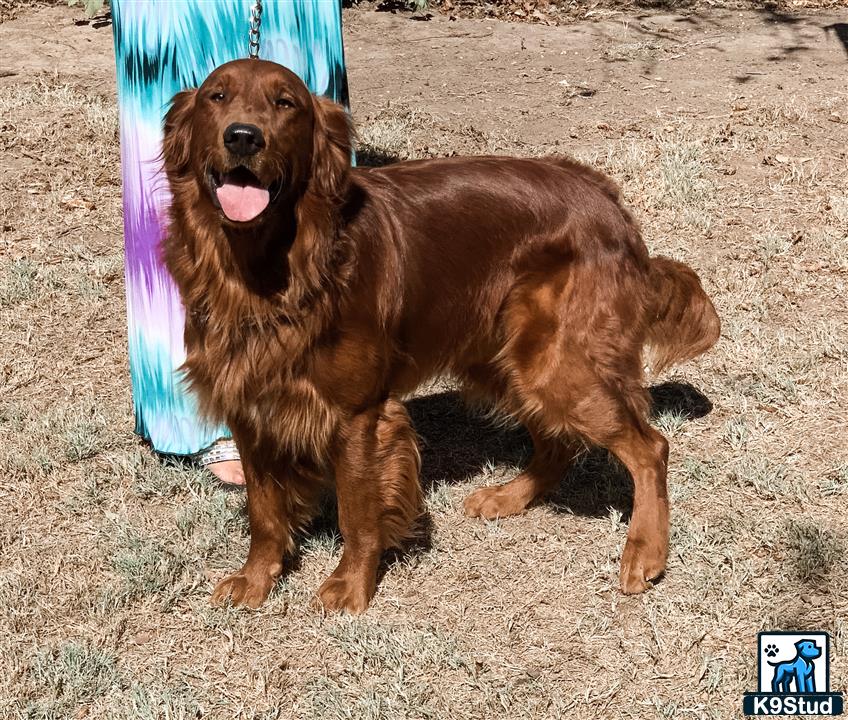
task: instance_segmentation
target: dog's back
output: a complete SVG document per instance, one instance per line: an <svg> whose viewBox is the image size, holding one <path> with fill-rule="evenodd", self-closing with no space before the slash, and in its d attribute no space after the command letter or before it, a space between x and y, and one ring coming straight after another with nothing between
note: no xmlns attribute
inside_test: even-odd
<svg viewBox="0 0 848 720"><path fill-rule="evenodd" d="M372 275L364 281L381 289L388 299L386 324L396 328L404 353L415 358L420 369L463 373L469 365L487 361L502 351L502 342L509 330L503 324L505 310L522 290L536 281L555 275L575 290L550 311L590 326L601 299L612 300L614 284L627 298L615 312L624 313L635 337L633 350L638 354L648 342L655 371L704 353L717 340L720 327L717 314L694 272L684 264L660 257L650 259L635 220L621 203L617 186L608 177L577 161L558 157L530 159L478 157L411 161L380 168L354 171L353 179L361 205L351 217L346 231L366 245L359 254L367 264L376 255L383 263L368 267Z"/></svg>

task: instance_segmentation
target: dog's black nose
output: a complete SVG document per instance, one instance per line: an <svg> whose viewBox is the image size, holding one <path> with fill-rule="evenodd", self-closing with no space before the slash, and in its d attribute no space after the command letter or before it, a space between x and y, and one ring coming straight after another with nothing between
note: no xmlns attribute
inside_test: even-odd
<svg viewBox="0 0 848 720"><path fill-rule="evenodd" d="M235 154L241 156L249 156L254 154L265 147L265 141L261 130L254 125L241 123L233 123L225 129L223 136L224 144L226 148Z"/></svg>

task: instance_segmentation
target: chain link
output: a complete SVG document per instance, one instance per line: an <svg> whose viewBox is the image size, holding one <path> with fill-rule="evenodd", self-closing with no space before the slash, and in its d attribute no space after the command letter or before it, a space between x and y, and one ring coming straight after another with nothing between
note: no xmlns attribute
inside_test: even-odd
<svg viewBox="0 0 848 720"><path fill-rule="evenodd" d="M249 43L248 54L251 59L258 59L260 46L260 31L262 11L262 4L261 0L255 0L253 6L252 4L249 31Z"/></svg>

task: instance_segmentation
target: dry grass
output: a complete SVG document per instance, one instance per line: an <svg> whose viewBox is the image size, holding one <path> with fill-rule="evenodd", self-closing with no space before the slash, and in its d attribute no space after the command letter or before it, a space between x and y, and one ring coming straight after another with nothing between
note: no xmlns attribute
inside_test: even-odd
<svg viewBox="0 0 848 720"><path fill-rule="evenodd" d="M585 454L550 501L519 518L485 523L463 519L460 501L474 486L509 480L527 457L527 440L520 431L496 428L461 409L450 389L437 385L409 403L421 439L430 537L409 552L390 559L373 606L365 618L325 617L312 606L315 588L336 563L341 549L330 507L303 543L299 559L260 611L212 609L206 601L213 582L242 561L248 541L242 493L225 491L192 467L159 461L133 439L125 351L119 179L114 99L61 80L22 77L0 87L0 143L5 157L0 186L0 510L6 519L0 531L0 716L12 718L452 718L706 718L737 717L741 692L755 688L754 635L761 628L826 628L834 638L833 686L848 687L848 598L845 509L848 481L845 399L848 395L848 177L845 166L815 147L825 131L848 145L848 126L831 120L832 98L752 99L729 120L700 118L656 119L624 139L597 136L577 151L618 178L652 249L684 258L698 268L724 319L724 338L711 354L656 382L678 382L657 388L656 424L671 438L672 552L668 577L643 597L623 598L615 586L631 501L629 478L604 452ZM463 121L395 103L373 112L360 129L367 161L470 152L549 152L552 147L520 144L511 128L482 132L471 109Z"/></svg>
<svg viewBox="0 0 848 720"><path fill-rule="evenodd" d="M358 143L357 158L359 163L365 165L380 165L395 161L468 154L507 154L516 144L515 139L483 131L471 124L459 124L435 116L406 104L391 104L361 119L358 129Z"/></svg>

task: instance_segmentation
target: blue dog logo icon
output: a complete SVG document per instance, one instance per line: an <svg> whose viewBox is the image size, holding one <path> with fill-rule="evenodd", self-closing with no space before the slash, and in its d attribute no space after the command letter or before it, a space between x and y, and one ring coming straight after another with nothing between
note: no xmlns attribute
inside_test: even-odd
<svg viewBox="0 0 848 720"><path fill-rule="evenodd" d="M793 632L773 631L758 633L758 692L746 693L743 700L743 712L747 715L807 715L830 716L843 714L843 694L830 692L829 679L829 635L825 632Z"/></svg>
<svg viewBox="0 0 848 720"><path fill-rule="evenodd" d="M772 680L772 693L815 693L816 689L814 672L815 668L813 661L822 656L822 651L813 640L805 639L794 643L797 651L795 658L789 661L777 662L767 661L775 668ZM794 682L794 690L792 686Z"/></svg>

